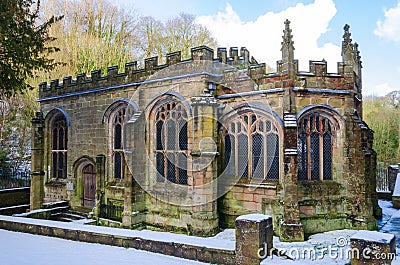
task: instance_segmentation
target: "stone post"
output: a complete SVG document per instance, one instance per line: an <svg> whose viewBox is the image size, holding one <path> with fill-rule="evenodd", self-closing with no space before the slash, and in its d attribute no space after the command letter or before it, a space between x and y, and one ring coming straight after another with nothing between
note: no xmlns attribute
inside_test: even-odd
<svg viewBox="0 0 400 265"><path fill-rule="evenodd" d="M392 260L396 258L396 243L395 236L391 234L378 232L374 231L369 231L361 230L356 233L350 238L350 244L351 264L354 265L365 264L376 265L391 264Z"/></svg>
<svg viewBox="0 0 400 265"><path fill-rule="evenodd" d="M193 194L192 217L192 226L194 234L209 235L215 234L219 226L218 222L217 203L217 185L216 181L217 163L216 156L218 155L215 140L217 137L217 109L218 103L212 92L207 90L198 97L191 98L193 109L193 122L191 125L193 129L193 148L191 153L192 159Z"/></svg>
<svg viewBox="0 0 400 265"><path fill-rule="evenodd" d="M273 234L272 217L267 215L257 214L250 214L246 215L240 216L235 220L236 232L236 265L259 265L261 260L271 255L271 250L273 247Z"/></svg>
<svg viewBox="0 0 400 265"><path fill-rule="evenodd" d="M104 193L105 173L105 167L106 157L103 155L97 155L96 158L96 186L96 206L94 212L95 210L95 216L99 216L100 214L100 205L104 203Z"/></svg>
<svg viewBox="0 0 400 265"><path fill-rule="evenodd" d="M125 125L124 130L124 145L123 143L125 159L127 165L126 170L128 170L127 178L125 179L124 210L122 214L122 223L124 227L133 228L131 227L145 220L145 217L143 213L145 208L145 195L143 192L140 197L136 197L135 189L142 191L148 189L149 181L146 176L147 159L148 160L145 138L140 136L145 135L146 118L143 112L136 112L133 116ZM141 212L139 213L133 214L133 212Z"/></svg>
<svg viewBox="0 0 400 265"><path fill-rule="evenodd" d="M42 112L37 112L35 117L31 120L32 126L32 133L31 156L31 176L30 199L30 210L40 209L42 207L44 196L44 176L45 174L43 169L44 165L44 120Z"/></svg>
<svg viewBox="0 0 400 265"><path fill-rule="evenodd" d="M281 220L280 233L280 237L282 241L304 241L304 234L302 226L300 222L300 215L298 201L298 193L297 189L298 179L298 170L297 163L298 165L297 138L297 126L296 117L294 114L284 113L284 173L283 180L281 181L283 188L283 219Z"/></svg>

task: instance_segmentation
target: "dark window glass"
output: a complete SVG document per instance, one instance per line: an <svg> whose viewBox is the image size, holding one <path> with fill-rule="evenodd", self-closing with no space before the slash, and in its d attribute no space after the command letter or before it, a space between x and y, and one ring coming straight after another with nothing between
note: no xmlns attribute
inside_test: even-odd
<svg viewBox="0 0 400 265"><path fill-rule="evenodd" d="M280 179L279 178L279 139L277 134L268 134L267 137L267 179L276 180Z"/></svg>
<svg viewBox="0 0 400 265"><path fill-rule="evenodd" d="M228 174L236 175L240 178L247 179L252 178L257 179L261 179L279 180L279 143L278 130L274 122L266 115L256 114L251 111L242 111L232 120L227 120L228 127L223 127L222 132L224 143L224 159L225 173Z"/></svg>
<svg viewBox="0 0 400 265"><path fill-rule="evenodd" d="M252 170L253 178L263 179L264 177L264 154L263 156L264 150L263 137L262 135L257 133L252 136L252 150L253 154L252 159L252 165L253 163Z"/></svg>
<svg viewBox="0 0 400 265"><path fill-rule="evenodd" d="M329 119L317 113L313 113L308 115L299 122L298 147L298 180L328 180L332 179L332 154L333 146L332 131L333 125Z"/></svg>
<svg viewBox="0 0 400 265"><path fill-rule="evenodd" d="M163 150L163 142L162 144L163 136L163 127L164 125L162 121L158 121L156 124L156 149L159 150Z"/></svg>
<svg viewBox="0 0 400 265"><path fill-rule="evenodd" d="M121 153L119 152L115 152L114 155L114 178L119 179L121 179L122 175L122 161Z"/></svg>
<svg viewBox="0 0 400 265"><path fill-rule="evenodd" d="M57 114L53 121L51 125L52 127L51 157L52 159L52 177L62 179L67 177L67 133L66 120L63 114Z"/></svg>
<svg viewBox="0 0 400 265"><path fill-rule="evenodd" d="M238 175L242 178L248 178L248 167L249 163L248 152L248 139L246 135L240 134L238 137Z"/></svg>
<svg viewBox="0 0 400 265"><path fill-rule="evenodd" d="M154 111L156 136L155 142L156 152L157 182L162 182L166 180L179 184L187 184L187 162L188 139L187 116L185 108L179 102L163 99L154 107Z"/></svg>
<svg viewBox="0 0 400 265"><path fill-rule="evenodd" d="M328 133L327 132L324 136L323 141L323 163L324 179L329 180L333 179L332 178L332 136Z"/></svg>

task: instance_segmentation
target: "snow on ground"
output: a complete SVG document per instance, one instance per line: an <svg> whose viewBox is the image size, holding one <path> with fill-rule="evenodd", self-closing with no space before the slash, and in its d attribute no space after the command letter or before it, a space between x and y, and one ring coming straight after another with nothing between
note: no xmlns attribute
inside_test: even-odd
<svg viewBox="0 0 400 265"><path fill-rule="evenodd" d="M54 263L61 265L70 265L91 264L102 265L117 264L121 265L128 264L152 265L159 264L206 264L159 254L138 250L65 240L61 239L0 230L0 259L4 264L33 265L44 265ZM310 264L337 265L349 264L350 260L348 254L350 238L358 231L345 229L316 234L309 237L308 241L300 242L280 242L278 237L274 237L274 255L265 259L261 264L300 265ZM158 232L146 230L139 231L87 225L16 217L0 216L0 219L71 229L77 229L102 233L126 236L135 236L155 240L184 243L195 245L226 249L235 249L235 229L227 229L212 238L202 238L164 232ZM392 207L392 202L379 200L379 204L383 210L383 217L379 224L380 231L393 234L400 239L400 211ZM400 265L400 247L398 243L396 260L392 261L392 265Z"/></svg>
<svg viewBox="0 0 400 265"><path fill-rule="evenodd" d="M103 265L117 264L120 265L133 265L137 264L144 265L154 265L158 264L169 265L184 265L207 264L203 263L169 256L145 251L103 245L90 243L86 243L23 233L6 231L0 229L0 258L1 264L14 265L46 265L50 264L65 265L86 265L90 264Z"/></svg>
<svg viewBox="0 0 400 265"><path fill-rule="evenodd" d="M138 237L151 240L169 242L178 242L190 245L213 248L229 250L235 250L235 242L218 238L205 238L172 233L147 230L135 230L89 225L87 225L75 222L63 222L48 220L44 220L11 216L0 215L0 220L14 221L36 225L41 225L66 229L87 231L100 233L113 235L117 235L129 237Z"/></svg>

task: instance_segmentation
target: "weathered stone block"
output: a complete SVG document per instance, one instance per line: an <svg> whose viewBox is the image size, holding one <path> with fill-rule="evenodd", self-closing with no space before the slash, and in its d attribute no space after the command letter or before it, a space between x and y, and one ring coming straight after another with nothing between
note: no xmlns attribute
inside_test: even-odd
<svg viewBox="0 0 400 265"><path fill-rule="evenodd" d="M249 214L247 215L240 216L235 220L236 230L236 265L244 264L248 265L255 264L259 264L262 259L269 255L270 250L273 246L273 236L272 217L270 216L259 214Z"/></svg>
<svg viewBox="0 0 400 265"><path fill-rule="evenodd" d="M359 231L350 238L350 243L352 252L351 263L353 265L363 264L382 265L387 264L391 264L392 260L396 257L396 247L395 236L391 234L377 232L375 231Z"/></svg>

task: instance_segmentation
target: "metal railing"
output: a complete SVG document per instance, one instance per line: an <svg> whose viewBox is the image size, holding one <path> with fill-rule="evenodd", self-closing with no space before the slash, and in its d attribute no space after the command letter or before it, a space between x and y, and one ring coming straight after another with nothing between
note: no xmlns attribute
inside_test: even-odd
<svg viewBox="0 0 400 265"><path fill-rule="evenodd" d="M122 222L122 218L123 206L118 206L110 204L100 204L100 217L103 218L115 221Z"/></svg>
<svg viewBox="0 0 400 265"><path fill-rule="evenodd" d="M388 170L386 166L382 166L380 167L378 166L376 173L376 191L379 192L388 192L390 191L389 186L389 177Z"/></svg>
<svg viewBox="0 0 400 265"><path fill-rule="evenodd" d="M26 187L30 187L31 178L30 177L30 172L28 171L21 171L23 172L9 173L0 172L0 189L8 189Z"/></svg>

